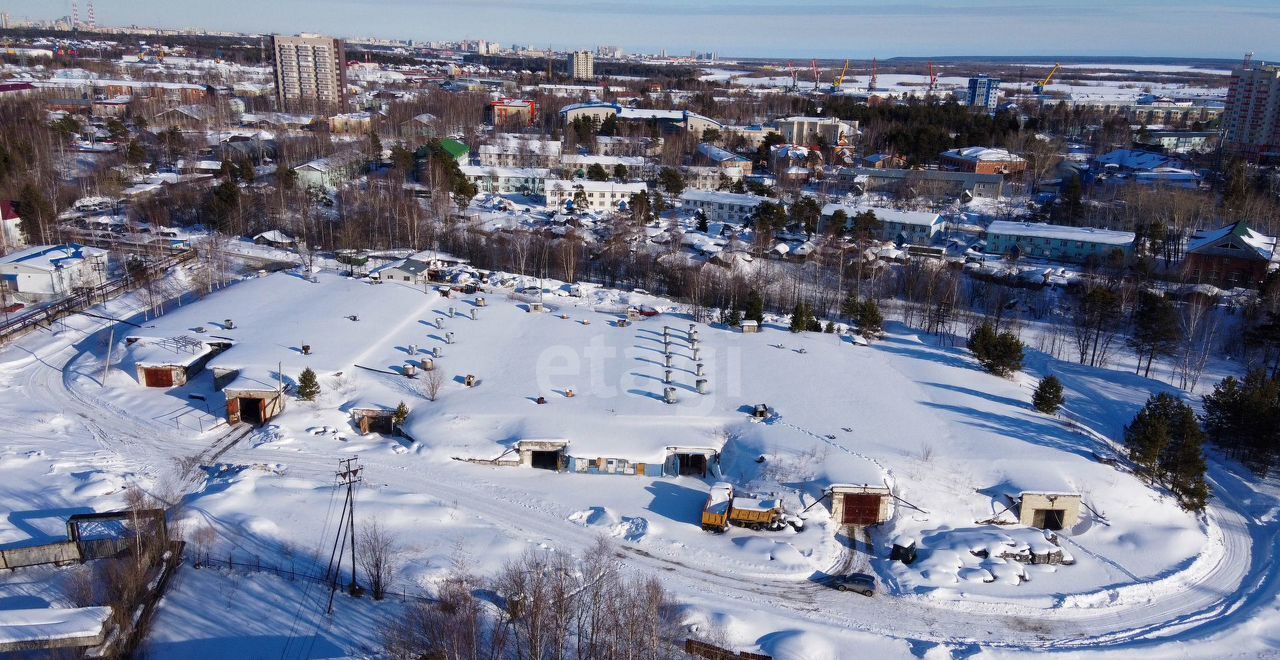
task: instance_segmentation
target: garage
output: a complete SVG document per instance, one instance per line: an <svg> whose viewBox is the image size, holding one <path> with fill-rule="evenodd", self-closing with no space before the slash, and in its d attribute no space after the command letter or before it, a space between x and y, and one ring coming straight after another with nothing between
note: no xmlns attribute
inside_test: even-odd
<svg viewBox="0 0 1280 660"><path fill-rule="evenodd" d="M1078 523L1081 506L1081 498L1078 493L1062 492L1033 492L1023 491L1019 497L1019 523L1046 530L1057 531L1072 528Z"/></svg>
<svg viewBox="0 0 1280 660"><path fill-rule="evenodd" d="M521 440L517 442L517 449L520 455L520 462L522 466L545 470L558 471L564 470L568 462L566 450L568 444L567 440L553 439L555 440Z"/></svg>
<svg viewBox="0 0 1280 660"><path fill-rule="evenodd" d="M832 519L842 526L866 526L875 525L889 520L892 514L893 497L888 487L865 484L834 484L827 490L830 498Z"/></svg>
<svg viewBox="0 0 1280 660"><path fill-rule="evenodd" d="M141 369L143 377L143 383L145 387L166 388L173 387L174 381L173 372L171 368L163 367L145 367Z"/></svg>
<svg viewBox="0 0 1280 660"><path fill-rule="evenodd" d="M882 496L877 494L857 494L852 493L840 495L843 499L843 510L841 518L841 524L852 525L871 525L880 522L879 517Z"/></svg>
<svg viewBox="0 0 1280 660"><path fill-rule="evenodd" d="M563 450L536 450L531 452L531 468L558 471L560 468L561 458L563 455Z"/></svg>

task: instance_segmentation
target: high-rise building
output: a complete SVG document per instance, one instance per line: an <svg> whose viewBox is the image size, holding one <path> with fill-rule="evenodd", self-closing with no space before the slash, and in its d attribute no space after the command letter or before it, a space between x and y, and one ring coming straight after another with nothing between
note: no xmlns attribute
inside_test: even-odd
<svg viewBox="0 0 1280 660"><path fill-rule="evenodd" d="M987 110L994 110L998 103L1001 80L997 78L992 78L984 74L976 77L969 78L968 85L968 95L966 101L966 105L971 108L983 108Z"/></svg>
<svg viewBox="0 0 1280 660"><path fill-rule="evenodd" d="M5 29L10 29L10 15L6 12L2 12L4 13L0 13L0 28Z"/></svg>
<svg viewBox="0 0 1280 660"><path fill-rule="evenodd" d="M569 52L567 60L567 74L575 80L590 80L594 78L594 56L591 51L583 50L581 51Z"/></svg>
<svg viewBox="0 0 1280 660"><path fill-rule="evenodd" d="M1280 66L1261 64L1248 64L1233 71L1222 121L1224 132L1223 143L1226 150L1252 158L1280 156Z"/></svg>
<svg viewBox="0 0 1280 660"><path fill-rule="evenodd" d="M346 89L345 54L344 44L340 39L304 34L299 36L273 36L273 47L275 62L277 95L282 105L286 106L302 101L315 101L327 104L344 105Z"/></svg>

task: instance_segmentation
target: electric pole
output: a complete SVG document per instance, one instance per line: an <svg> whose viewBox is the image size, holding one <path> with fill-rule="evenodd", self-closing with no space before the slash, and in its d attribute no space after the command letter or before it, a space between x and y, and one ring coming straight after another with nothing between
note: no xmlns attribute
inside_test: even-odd
<svg viewBox="0 0 1280 660"><path fill-rule="evenodd" d="M350 458L338 460L339 469L336 473L339 486L345 486L346 490L343 509L339 519L335 541L326 575L331 580L331 592L327 612L332 615L334 599L339 584L343 556L349 549L351 566L351 577L347 589L350 596L359 597L363 591L356 582L356 531L354 521L354 487L362 481L362 467L358 462L358 455Z"/></svg>

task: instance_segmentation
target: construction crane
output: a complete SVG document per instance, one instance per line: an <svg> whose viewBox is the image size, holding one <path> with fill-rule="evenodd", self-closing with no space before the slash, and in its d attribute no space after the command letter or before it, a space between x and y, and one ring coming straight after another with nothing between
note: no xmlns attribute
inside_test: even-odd
<svg viewBox="0 0 1280 660"><path fill-rule="evenodd" d="M816 61L816 59L811 59L811 67L814 78L814 91L816 92L819 88L820 82L819 73Z"/></svg>
<svg viewBox="0 0 1280 660"><path fill-rule="evenodd" d="M870 76L869 78L867 90L870 93L876 92L878 83L878 64L876 58L873 57Z"/></svg>
<svg viewBox="0 0 1280 660"><path fill-rule="evenodd" d="M844 83L849 67L849 60L846 60L842 70L838 77L833 82L832 87L832 91L836 93L840 92Z"/></svg>
<svg viewBox="0 0 1280 660"><path fill-rule="evenodd" d="M791 84L790 91L795 92L798 87L798 73L792 61L787 61L787 70L789 71L791 78Z"/></svg>
<svg viewBox="0 0 1280 660"><path fill-rule="evenodd" d="M1038 96L1043 97L1044 91L1061 67L1060 63L1054 65L1054 67L1046 77L1033 85L1033 93Z"/></svg>
<svg viewBox="0 0 1280 660"><path fill-rule="evenodd" d="M928 92L932 93L936 90L938 78L933 62L929 60L928 65L929 79Z"/></svg>

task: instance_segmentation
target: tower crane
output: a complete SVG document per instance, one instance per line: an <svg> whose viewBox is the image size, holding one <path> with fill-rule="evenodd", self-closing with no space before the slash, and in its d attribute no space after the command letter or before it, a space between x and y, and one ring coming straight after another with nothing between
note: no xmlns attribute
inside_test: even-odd
<svg viewBox="0 0 1280 660"><path fill-rule="evenodd" d="M929 77L928 92L932 93L936 90L938 78L933 62L929 60L928 67Z"/></svg>
<svg viewBox="0 0 1280 660"><path fill-rule="evenodd" d="M842 70L838 77L833 82L832 91L836 93L840 92L844 83L849 67L849 60L846 60Z"/></svg>
<svg viewBox="0 0 1280 660"><path fill-rule="evenodd" d="M818 89L820 84L819 73L816 61L816 59L811 59L811 68L813 73L814 79L814 91L816 92Z"/></svg>
<svg viewBox="0 0 1280 660"><path fill-rule="evenodd" d="M878 77L878 64L876 58L873 57L871 70L867 90L869 93L877 91Z"/></svg>

